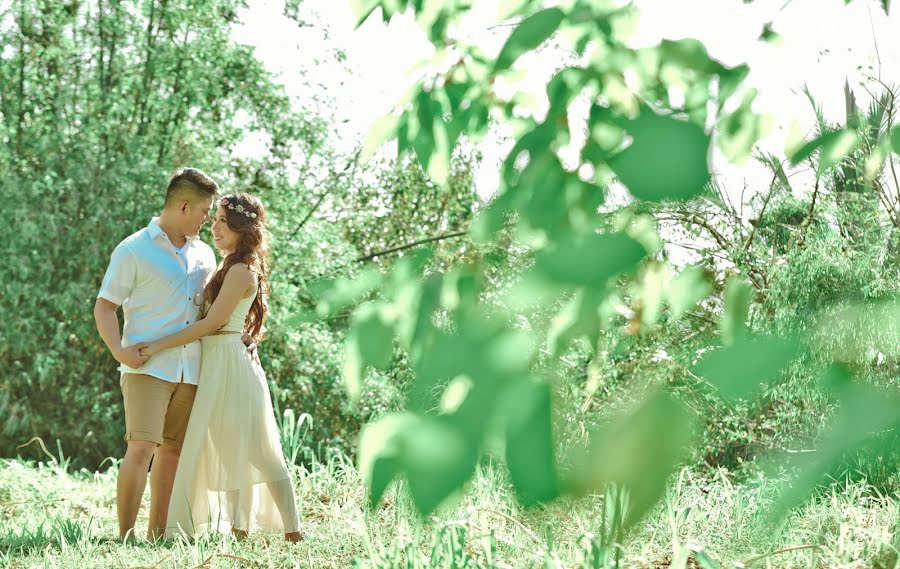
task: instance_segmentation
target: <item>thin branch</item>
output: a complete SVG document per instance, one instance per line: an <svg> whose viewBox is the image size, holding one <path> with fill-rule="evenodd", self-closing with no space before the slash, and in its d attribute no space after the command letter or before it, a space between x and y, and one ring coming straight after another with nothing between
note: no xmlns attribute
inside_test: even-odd
<svg viewBox="0 0 900 569"><path fill-rule="evenodd" d="M380 251L355 259L356 262L366 262L375 258L381 256L406 250L423 244L440 241L465 235L468 231L462 230L431 237L419 240L409 243L391 248L386 250Z"/></svg>
<svg viewBox="0 0 900 569"><path fill-rule="evenodd" d="M502 512L490 509L482 508L481 511L498 516L512 523L520 528L531 538L538 543L542 543L542 541L535 533L535 532L526 526L520 521Z"/></svg>
<svg viewBox="0 0 900 569"><path fill-rule="evenodd" d="M867 9L869 17L870 22L870 26L876 57L878 64L878 75L877 77L880 82L881 79L882 62L881 60L879 48L875 31L873 18L872 17L871 9L870 5Z"/></svg>
<svg viewBox="0 0 900 569"><path fill-rule="evenodd" d="M308 213L300 222L294 230L292 234L293 238L304 226L323 202L328 193L327 191L322 193L322 194ZM362 147L360 147L357 151L354 156L337 176L340 176L344 174L352 167L358 164L359 159L361 155Z"/></svg>
<svg viewBox="0 0 900 569"><path fill-rule="evenodd" d="M786 553L810 549L815 549L828 550L827 546L819 545L804 545L800 546L795 546L786 548L765 554L753 557L743 562L742 566L747 567L757 562L767 558Z"/></svg>
<svg viewBox="0 0 900 569"><path fill-rule="evenodd" d="M57 498L59 499L45 500L30 500L20 501L4 502L0 502L0 506L6 507L14 505L35 504L43 504L56 503L70 500L67 498Z"/></svg>
<svg viewBox="0 0 900 569"><path fill-rule="evenodd" d="M896 101L896 95L893 90L882 83L882 84L888 91L891 97L890 104L887 111L888 113L888 122L886 126L887 132L890 132L894 121L893 117ZM898 176L895 168L892 154L889 154L888 158L889 168L895 183L895 189L897 193L898 201L900 203L900 180L898 180Z"/></svg>
<svg viewBox="0 0 900 569"><path fill-rule="evenodd" d="M297 234L313 215L319 207L323 202L328 193L329 192L325 191L321 195L317 201L304 218L300 222L294 230L292 236L293 238Z"/></svg>
<svg viewBox="0 0 900 569"><path fill-rule="evenodd" d="M706 230L711 234L721 249L726 253L730 251L730 247L728 241L717 229L713 227L707 222L696 214L692 214L683 221L694 224Z"/></svg>
<svg viewBox="0 0 900 569"><path fill-rule="evenodd" d="M879 199L888 212L891 223L894 227L900 228L900 209L900 204L895 204L891 202L890 197L880 179L875 179L873 186Z"/></svg>
<svg viewBox="0 0 900 569"><path fill-rule="evenodd" d="M805 238L805 232L811 223L813 218L815 208L820 187L820 179L817 175L812 198L806 219L803 226L804 230L803 234Z"/></svg>
<svg viewBox="0 0 900 569"><path fill-rule="evenodd" d="M748 252L755 236L758 226L763 217L772 197L775 192L775 183L778 177L778 172L776 168L769 186L769 192L757 217L758 221L756 224L753 224L750 234L744 244L743 249Z"/></svg>

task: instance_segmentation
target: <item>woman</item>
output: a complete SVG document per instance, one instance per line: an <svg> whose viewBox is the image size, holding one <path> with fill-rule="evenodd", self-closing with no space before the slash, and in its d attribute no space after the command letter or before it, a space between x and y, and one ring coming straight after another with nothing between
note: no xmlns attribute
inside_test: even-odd
<svg viewBox="0 0 900 569"><path fill-rule="evenodd" d="M242 341L244 329L255 341L260 339L267 312L268 243L264 209L259 199L240 193L226 196L219 201L212 229L214 243L224 259L204 289L204 317L182 331L145 345L140 352L147 355L202 339L202 356L199 383L177 469L167 519L167 536L182 533L193 536L206 531L231 531L240 538L257 529L283 532L287 541L300 541L299 522L291 478L285 462L265 376L257 361L250 356Z"/></svg>

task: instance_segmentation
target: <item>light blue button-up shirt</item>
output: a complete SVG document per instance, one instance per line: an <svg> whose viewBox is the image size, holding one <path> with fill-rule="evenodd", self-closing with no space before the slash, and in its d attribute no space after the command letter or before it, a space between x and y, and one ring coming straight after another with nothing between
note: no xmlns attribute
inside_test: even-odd
<svg viewBox="0 0 900 569"><path fill-rule="evenodd" d="M197 320L205 284L216 267L215 255L210 247L197 237L189 237L184 248L180 250L173 245L154 217L146 228L142 229L123 240L114 250L100 289L98 296L121 306L124 314L122 345L127 346L146 341L152 341L182 330ZM199 340L186 345L162 351L154 355L139 369L120 364L120 373L134 373L150 375L171 382L198 383L201 359L201 346Z"/></svg>

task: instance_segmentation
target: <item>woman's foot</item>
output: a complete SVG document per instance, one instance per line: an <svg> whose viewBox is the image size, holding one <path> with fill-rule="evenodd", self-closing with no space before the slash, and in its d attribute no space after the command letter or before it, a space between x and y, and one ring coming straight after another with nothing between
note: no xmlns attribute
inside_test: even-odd
<svg viewBox="0 0 900 569"><path fill-rule="evenodd" d="M299 530L294 532L286 533L284 534L286 542L299 543L303 538L303 534Z"/></svg>

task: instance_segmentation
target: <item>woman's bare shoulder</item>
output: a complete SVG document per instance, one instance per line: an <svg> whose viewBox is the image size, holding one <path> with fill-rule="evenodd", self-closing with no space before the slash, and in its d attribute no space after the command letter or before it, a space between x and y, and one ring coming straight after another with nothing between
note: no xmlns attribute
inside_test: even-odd
<svg viewBox="0 0 900 569"><path fill-rule="evenodd" d="M250 268L250 267L244 263L236 263L229 268L225 276L225 280L231 280L239 283L254 284L256 276Z"/></svg>

